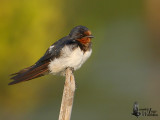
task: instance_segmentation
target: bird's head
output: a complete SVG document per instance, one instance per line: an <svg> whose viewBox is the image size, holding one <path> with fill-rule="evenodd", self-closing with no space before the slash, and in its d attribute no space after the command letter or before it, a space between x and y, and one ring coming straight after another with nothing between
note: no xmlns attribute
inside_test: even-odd
<svg viewBox="0 0 160 120"><path fill-rule="evenodd" d="M91 32L87 27L79 25L79 26L74 27L71 31L69 35L71 39L77 40L78 41L83 44L90 43L91 39L92 38L95 36L92 36Z"/></svg>

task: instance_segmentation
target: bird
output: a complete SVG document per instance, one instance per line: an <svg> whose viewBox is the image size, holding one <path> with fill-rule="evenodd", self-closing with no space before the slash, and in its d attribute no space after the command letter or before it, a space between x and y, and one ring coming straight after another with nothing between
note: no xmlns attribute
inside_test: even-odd
<svg viewBox="0 0 160 120"><path fill-rule="evenodd" d="M7 85L11 85L34 79L48 74L59 75L65 76L65 71L69 66L74 71L80 68L85 61L89 58L92 52L92 44L91 39L94 38L94 37L91 32L87 27L80 25L78 25L72 29L68 35L60 39L50 46L42 57L34 64L28 67L23 69L16 73L10 75L13 76L9 79L13 80Z"/></svg>
<svg viewBox="0 0 160 120"><path fill-rule="evenodd" d="M135 102L133 106L133 111L132 115L134 115L138 118L141 114L139 111L139 106L137 102Z"/></svg>

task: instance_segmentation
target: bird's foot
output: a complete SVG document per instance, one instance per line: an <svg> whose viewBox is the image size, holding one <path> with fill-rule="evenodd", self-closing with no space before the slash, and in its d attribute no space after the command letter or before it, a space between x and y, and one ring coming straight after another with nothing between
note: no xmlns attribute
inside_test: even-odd
<svg viewBox="0 0 160 120"><path fill-rule="evenodd" d="M65 69L69 68L72 72L73 73L75 71L73 67L68 67Z"/></svg>

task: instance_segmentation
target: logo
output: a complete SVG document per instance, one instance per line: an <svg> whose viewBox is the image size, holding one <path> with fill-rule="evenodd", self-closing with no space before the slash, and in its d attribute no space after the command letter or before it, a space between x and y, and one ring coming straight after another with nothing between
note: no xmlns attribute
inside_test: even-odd
<svg viewBox="0 0 160 120"><path fill-rule="evenodd" d="M133 111L132 115L136 116L138 118L140 116L158 116L158 115L157 111L152 109L153 108L145 108L139 109L139 106L137 102L135 102L133 106Z"/></svg>

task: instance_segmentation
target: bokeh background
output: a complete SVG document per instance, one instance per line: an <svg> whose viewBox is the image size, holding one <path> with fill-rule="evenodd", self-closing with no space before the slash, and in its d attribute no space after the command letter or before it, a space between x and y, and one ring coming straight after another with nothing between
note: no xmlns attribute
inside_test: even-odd
<svg viewBox="0 0 160 120"><path fill-rule="evenodd" d="M90 59L85 63L81 69L75 72L76 84L77 87L74 102L72 114L72 120L133 120L137 119L136 117L131 115L133 104L136 100L139 104L140 108L150 107L160 115L160 13L160 0L73 0L1 0L0 3L0 120L57 120L58 118L64 83L64 78L59 76L54 76L50 75L23 83L10 86L6 85L10 82L9 75L35 63L45 52L49 46L62 37L68 34L73 27L77 25L83 25L88 27L92 32L95 37L92 41L93 43L93 53ZM141 117L138 119L145 120L158 120L159 117Z"/></svg>

